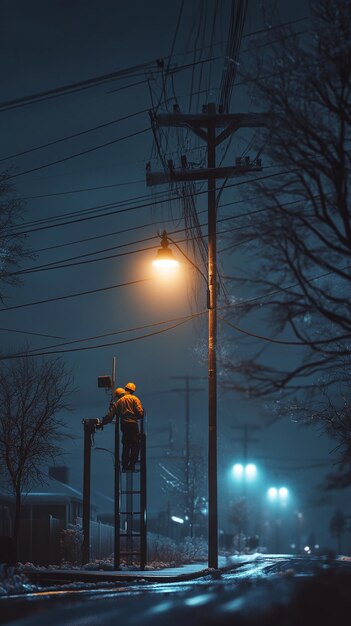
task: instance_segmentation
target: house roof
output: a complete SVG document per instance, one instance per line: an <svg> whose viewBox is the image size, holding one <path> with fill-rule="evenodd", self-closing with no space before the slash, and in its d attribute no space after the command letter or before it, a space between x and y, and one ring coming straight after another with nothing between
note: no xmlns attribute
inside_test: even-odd
<svg viewBox="0 0 351 626"><path fill-rule="evenodd" d="M22 491L23 505L38 504L68 504L71 502L83 503L83 495L81 491L68 484L51 477L47 477L45 484L41 485L37 485L28 493ZM112 497L98 490L92 489L91 494L91 508L106 513L112 513L114 509L114 501ZM13 503L15 499L13 495L0 490L0 502Z"/></svg>
<svg viewBox="0 0 351 626"><path fill-rule="evenodd" d="M83 496L82 492L68 484L64 483L53 478L47 477L45 484L41 485L36 485L30 492L22 492L22 505L54 503L61 504L68 504L72 502L83 503ZM0 501L13 502L14 500L14 495L3 492L0 492ZM95 503L91 503L91 507L94 509L98 509L98 507Z"/></svg>

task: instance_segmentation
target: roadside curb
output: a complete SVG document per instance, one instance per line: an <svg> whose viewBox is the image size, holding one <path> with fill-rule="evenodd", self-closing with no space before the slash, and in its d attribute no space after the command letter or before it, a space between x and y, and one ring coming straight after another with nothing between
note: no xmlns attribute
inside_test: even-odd
<svg viewBox="0 0 351 626"><path fill-rule="evenodd" d="M38 570L23 569L22 572L25 574L29 581L38 583L43 582L53 584L62 584L72 582L93 583L116 582L114 583L124 582L143 583L141 582L170 583L179 582L191 580L208 576L217 577L226 572L240 567L247 564L247 562L242 561L239 563L230 563L216 569L206 567L202 569L190 572L186 572L173 575L171 574L148 574L148 571L110 571L100 570L96 571L92 570L48 570L44 571Z"/></svg>

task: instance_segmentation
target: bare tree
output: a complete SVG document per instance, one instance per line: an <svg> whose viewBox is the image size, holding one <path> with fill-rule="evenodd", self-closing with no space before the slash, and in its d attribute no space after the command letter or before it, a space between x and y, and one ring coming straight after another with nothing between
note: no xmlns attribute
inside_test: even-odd
<svg viewBox="0 0 351 626"><path fill-rule="evenodd" d="M25 258L29 258L33 256L29 250L25 245L26 234L19 229L19 221L22 215L24 204L14 196L15 189L11 181L11 173L8 171L0 173L0 299L2 302L4 297L3 290L4 285L16 285L20 284L20 275L17 268Z"/></svg>
<svg viewBox="0 0 351 626"><path fill-rule="evenodd" d="M329 528L331 534L336 537L337 541L338 551L339 555L341 552L341 541L342 535L345 531L346 527L346 518L344 514L341 510L336 510L333 516L330 521Z"/></svg>
<svg viewBox="0 0 351 626"><path fill-rule="evenodd" d="M22 356L10 361L2 361L0 368L0 472L15 496L14 541L18 543L21 509L21 494L37 482L43 482L45 475L45 466L49 461L54 461L62 451L61 443L69 436L65 429L66 423L59 413L69 408L69 398L72 391L73 378L71 372L67 370L63 361L58 358L42 360L29 356Z"/></svg>
<svg viewBox="0 0 351 626"><path fill-rule="evenodd" d="M225 315L226 322L243 336L254 336L254 345L248 358L234 357L224 364L231 375L228 386L261 396L275 392L319 392L320 386L337 385L339 365L349 360L351 349L351 316L350 297L351 275L351 214L349 194L351 154L351 3L347 0L320 0L312 4L312 18L300 34L283 27L279 36L274 29L275 40L255 62L254 94L261 107L270 113L271 124L267 136L262 138L268 169L250 190L247 215L239 229L227 235L235 255L236 266L243 267L242 276L229 277L242 297Z"/></svg>
<svg viewBox="0 0 351 626"><path fill-rule="evenodd" d="M179 467L179 461L181 457L177 456L173 460L171 453L167 465L160 463L161 475L164 483L162 489L172 500L172 505L184 515L188 517L187 524L190 537L196 536L196 527L202 515L201 510L207 506L206 489L206 470L202 447L194 444L190 447L189 468L189 475L188 479L189 491L187 493L185 471L184 467ZM184 455L184 461L187 459Z"/></svg>

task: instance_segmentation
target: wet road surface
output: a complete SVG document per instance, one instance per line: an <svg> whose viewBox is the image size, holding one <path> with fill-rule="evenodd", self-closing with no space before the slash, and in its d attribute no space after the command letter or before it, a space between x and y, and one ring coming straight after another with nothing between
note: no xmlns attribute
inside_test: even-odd
<svg viewBox="0 0 351 626"><path fill-rule="evenodd" d="M304 626L316 623L320 626L349 626L351 622L351 562L329 562L317 557L263 557L258 560L237 567L231 571L214 573L192 581L162 583L139 581L111 583L104 587L101 583L90 590L86 585L75 589L66 589L62 587L48 588L23 596L0 598L0 623L15 626L113 626L119 625L164 626Z"/></svg>

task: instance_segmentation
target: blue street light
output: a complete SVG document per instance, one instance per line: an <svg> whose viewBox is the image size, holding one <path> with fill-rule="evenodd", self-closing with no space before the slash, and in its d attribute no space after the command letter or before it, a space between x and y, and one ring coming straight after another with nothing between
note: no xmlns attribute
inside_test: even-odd
<svg viewBox="0 0 351 626"><path fill-rule="evenodd" d="M257 469L255 464L251 463L245 465L239 464L241 463L236 463L232 468L232 473L235 479L239 481L243 480L250 481L254 480L257 476Z"/></svg>
<svg viewBox="0 0 351 626"><path fill-rule="evenodd" d="M279 502L284 505L287 501L289 496L289 492L287 488L284 486L278 488L276 487L270 487L267 492L268 499L272 502Z"/></svg>

